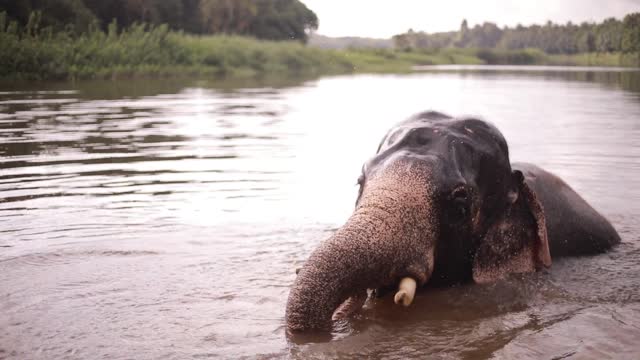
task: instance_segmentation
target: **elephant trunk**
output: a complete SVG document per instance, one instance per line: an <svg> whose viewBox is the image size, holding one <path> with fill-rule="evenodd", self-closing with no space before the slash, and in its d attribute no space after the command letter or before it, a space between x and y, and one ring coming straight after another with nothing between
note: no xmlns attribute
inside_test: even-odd
<svg viewBox="0 0 640 360"><path fill-rule="evenodd" d="M394 171L379 176L368 184L353 215L333 236L323 242L312 254L299 273L289 295L286 311L286 325L290 334L318 330L330 330L332 314L349 296L361 294L368 289L397 284L402 279L408 277L415 279L418 285L423 285L433 272L435 240L437 236L432 203L432 191L425 186L425 180L414 174L405 174L407 166L403 166Z"/></svg>

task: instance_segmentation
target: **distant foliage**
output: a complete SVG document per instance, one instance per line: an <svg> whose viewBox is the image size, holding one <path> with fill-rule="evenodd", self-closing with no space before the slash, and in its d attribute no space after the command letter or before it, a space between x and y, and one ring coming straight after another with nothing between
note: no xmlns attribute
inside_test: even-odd
<svg viewBox="0 0 640 360"><path fill-rule="evenodd" d="M251 77L267 75L308 75L351 72L359 64L344 54L305 46L298 41L267 41L232 35L222 35L199 36L173 31L166 25L135 24L119 30L114 20L105 31L97 27L79 34L69 31L53 31L41 27L42 16L40 12L33 12L26 25L19 27L15 20L8 20L6 13L0 11L0 79L55 79L110 78L145 76L178 76L193 75L217 77L231 76L238 77Z"/></svg>
<svg viewBox="0 0 640 360"><path fill-rule="evenodd" d="M623 31L621 43L621 48L623 52L628 53L640 53L640 13L633 13L635 14L630 14L625 17L623 23Z"/></svg>
<svg viewBox="0 0 640 360"><path fill-rule="evenodd" d="M548 22L544 25L521 26L500 28L494 23L486 23L469 28L467 21L463 21L459 31L430 34L410 30L406 33L392 37L396 48L405 50L418 49L437 49L449 47L512 50L539 49L548 54L573 54L597 52L608 53L614 52L635 53L640 52L640 13L634 13L626 16L623 21L612 18L607 19L601 23L584 23L577 25L570 22L564 25Z"/></svg>
<svg viewBox="0 0 640 360"><path fill-rule="evenodd" d="M313 33L309 38L308 45L328 49L392 49L394 44L391 39L364 38L362 37L329 37Z"/></svg>
<svg viewBox="0 0 640 360"><path fill-rule="evenodd" d="M32 12L25 26L19 26L15 20L9 20L6 13L0 11L0 79L67 79L190 76L210 78L230 77L237 78L276 76L311 76L357 72L408 72L416 65L457 64L499 64L602 65L639 65L637 57L620 53L568 55L548 55L539 50L506 50L463 48L432 50L397 51L392 49L368 49L328 50L304 45L298 41L273 41L259 40L243 36L227 35L198 36L170 30L167 25L135 24L120 30L114 20L105 31L95 26L82 33L76 33L71 29L64 31L52 31L50 27L43 28L41 23L45 17L39 12Z"/></svg>
<svg viewBox="0 0 640 360"><path fill-rule="evenodd" d="M170 29L199 34L230 34L247 35L262 39L279 40L295 40L306 41L310 31L318 28L318 17L299 0L0 0L0 11L6 12L9 21L15 21L18 27L27 27L31 14L37 11L41 14L40 25L44 28L51 28L55 31L70 30L79 33L90 31L92 27L99 27L105 31L114 19L120 30L137 23L144 23L156 25L167 24Z"/></svg>
<svg viewBox="0 0 640 360"><path fill-rule="evenodd" d="M16 25L21 26L27 26L34 12L39 10L40 16L40 25L43 27L51 27L57 30L64 29L70 29L76 31L84 31L88 29L92 23L97 21L96 16L87 8L82 0L0 0L0 12L3 11L7 13L9 21L16 21Z"/></svg>

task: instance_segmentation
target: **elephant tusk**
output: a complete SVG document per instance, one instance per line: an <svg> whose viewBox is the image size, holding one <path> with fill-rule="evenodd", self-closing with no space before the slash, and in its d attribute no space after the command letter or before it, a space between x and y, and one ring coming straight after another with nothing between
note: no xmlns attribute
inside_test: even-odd
<svg viewBox="0 0 640 360"><path fill-rule="evenodd" d="M408 307L412 302L414 298L416 290L417 283L414 279L409 277L406 277L401 280L398 288L398 292L395 294L394 299L395 304L401 305Z"/></svg>

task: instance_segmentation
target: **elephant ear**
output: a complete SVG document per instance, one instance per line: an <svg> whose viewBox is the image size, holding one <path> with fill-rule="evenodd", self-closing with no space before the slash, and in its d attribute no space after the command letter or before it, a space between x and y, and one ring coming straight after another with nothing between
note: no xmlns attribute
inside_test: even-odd
<svg viewBox="0 0 640 360"><path fill-rule="evenodd" d="M510 194L510 204L505 212L492 224L483 238L475 255L473 266L473 278L476 283L485 283L495 281L502 278L511 273L517 273L532 272L551 265L551 261L543 208L532 189L527 185L521 172L516 170L512 175L515 185L514 193Z"/></svg>

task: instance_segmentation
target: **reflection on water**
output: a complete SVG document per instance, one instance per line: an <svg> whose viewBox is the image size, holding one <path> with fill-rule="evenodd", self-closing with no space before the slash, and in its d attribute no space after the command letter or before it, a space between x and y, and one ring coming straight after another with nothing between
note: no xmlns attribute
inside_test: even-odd
<svg viewBox="0 0 640 360"><path fill-rule="evenodd" d="M220 84L198 81L89 82L74 84L10 84L0 90L0 358L115 358L254 357L375 357L550 358L575 355L596 360L608 356L631 358L640 351L640 222L640 190L635 185L640 174L640 73L633 71L466 67L434 68L411 75L359 75L304 81L289 80ZM295 269L316 245L343 222L352 211L360 165L372 154L385 131L399 120L424 109L482 116L498 125L509 142L512 160L534 162L561 175L614 223L625 242L613 252L595 257L555 261L552 270L487 286L468 285L422 292L410 309L398 309L384 298L338 328L332 342L301 345L287 344L283 328L285 302Z"/></svg>

